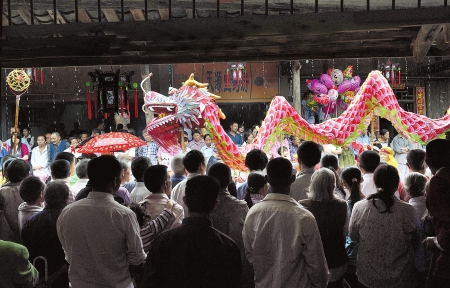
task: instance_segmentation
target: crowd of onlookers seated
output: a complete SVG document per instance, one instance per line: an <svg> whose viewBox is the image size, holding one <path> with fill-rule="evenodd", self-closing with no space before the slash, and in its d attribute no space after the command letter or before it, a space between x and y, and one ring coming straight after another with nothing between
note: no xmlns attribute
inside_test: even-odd
<svg viewBox="0 0 450 288"><path fill-rule="evenodd" d="M5 155L1 161L4 180L0 189L0 287L30 287L45 283L55 287L185 287L450 287L450 193L450 141L441 139L431 141L425 149L405 149L405 165L409 171L402 178L399 163L393 161L386 146L381 146L382 153L363 148L348 166L342 167L340 153L328 153L331 148L308 141L296 144L295 161L298 167L293 166L291 157L276 157L255 148L246 154L245 164L248 169L246 180L236 181L235 173L221 161L208 138L199 131L191 131L193 140L182 147L189 148L165 159L159 155L150 136L144 131L145 146L139 147L133 157L95 156L79 159L70 151L53 150L48 153L41 152L40 148L49 149L43 137L38 137L30 161L19 155ZM33 158L40 155L47 160L46 164L32 166ZM60 135L53 133L49 141L61 143ZM46 168L47 178L38 172ZM49 279L44 278L46 265Z"/></svg>

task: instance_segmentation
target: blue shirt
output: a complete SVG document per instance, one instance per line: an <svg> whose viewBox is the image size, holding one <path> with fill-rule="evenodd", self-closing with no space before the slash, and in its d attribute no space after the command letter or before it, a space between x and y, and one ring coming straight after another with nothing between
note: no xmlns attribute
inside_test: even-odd
<svg viewBox="0 0 450 288"><path fill-rule="evenodd" d="M237 133L233 136L229 133L231 132L227 132L227 134L231 139L237 146L241 146L243 143L243 139L241 135Z"/></svg>

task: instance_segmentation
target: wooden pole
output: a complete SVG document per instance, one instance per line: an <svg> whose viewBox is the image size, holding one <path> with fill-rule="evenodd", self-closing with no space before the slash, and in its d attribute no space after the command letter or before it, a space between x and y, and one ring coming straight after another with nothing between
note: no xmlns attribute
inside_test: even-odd
<svg viewBox="0 0 450 288"><path fill-rule="evenodd" d="M184 138L184 130L182 127L181 132L181 139L182 149L182 153L185 153L186 147L185 149Z"/></svg>
<svg viewBox="0 0 450 288"><path fill-rule="evenodd" d="M13 146L13 154L15 157L17 150L17 146L16 142L18 130L18 126L19 112L19 101L20 101L18 97L17 96L16 103L16 108L15 123L15 127L14 125L15 130L13 136L13 143L11 143Z"/></svg>
<svg viewBox="0 0 450 288"><path fill-rule="evenodd" d="M283 134L281 133L279 137L280 145L280 155L282 158L284 154L283 139Z"/></svg>
<svg viewBox="0 0 450 288"><path fill-rule="evenodd" d="M371 126L371 135L370 140L372 141L370 141L372 146L373 146L374 138L374 129L375 131L374 126L374 121L373 119L374 115L372 115Z"/></svg>

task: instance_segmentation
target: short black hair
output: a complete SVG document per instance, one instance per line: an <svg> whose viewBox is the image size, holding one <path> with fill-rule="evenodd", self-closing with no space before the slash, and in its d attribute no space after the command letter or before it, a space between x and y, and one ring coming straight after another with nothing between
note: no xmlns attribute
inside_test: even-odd
<svg viewBox="0 0 450 288"><path fill-rule="evenodd" d="M21 159L13 159L7 166L6 170L9 181L13 183L21 182L24 179L29 176L30 170L30 166L25 160Z"/></svg>
<svg viewBox="0 0 450 288"><path fill-rule="evenodd" d="M101 130L97 128L93 128L95 129L92 129L92 134L96 134L96 133L100 134L101 132Z"/></svg>
<svg viewBox="0 0 450 288"><path fill-rule="evenodd" d="M90 159L82 159L81 161L77 163L76 168L76 174L80 179L89 177L88 176L87 173L88 162L89 164Z"/></svg>
<svg viewBox="0 0 450 288"><path fill-rule="evenodd" d="M23 200L29 204L31 204L37 200L40 196L41 192L43 192L45 185L38 177L33 176L29 176L22 181L19 188L19 192L20 196Z"/></svg>
<svg viewBox="0 0 450 288"><path fill-rule="evenodd" d="M167 166L163 165L155 165L148 167L144 174L144 184L145 186L150 192L155 193L159 193L161 187L167 180Z"/></svg>
<svg viewBox="0 0 450 288"><path fill-rule="evenodd" d="M334 170L338 170L339 166L339 161L337 156L333 154L326 154L321 158L320 163L320 167L326 168L330 168L331 166Z"/></svg>
<svg viewBox="0 0 450 288"><path fill-rule="evenodd" d="M205 163L205 159L203 153L198 150L191 150L184 156L183 160L183 164L186 170L190 173L194 173L198 171L199 166L203 164L206 165Z"/></svg>
<svg viewBox="0 0 450 288"><path fill-rule="evenodd" d="M209 168L208 175L218 180L221 189L226 189L228 186L230 182L231 176L231 170L227 165L223 163L218 162L216 163L215 163Z"/></svg>
<svg viewBox="0 0 450 288"><path fill-rule="evenodd" d="M205 134L203 137L203 138L205 141L207 136L208 137L212 138L209 134Z"/></svg>
<svg viewBox="0 0 450 288"><path fill-rule="evenodd" d="M206 176L200 175L187 180L186 184L185 193L185 198L186 204L190 212L204 213L208 213L214 208L220 189L220 185L218 181L210 176Z"/></svg>
<svg viewBox="0 0 450 288"><path fill-rule="evenodd" d="M70 164L74 163L76 159L74 155L72 153L68 152L61 152L56 155L55 160L58 160L62 159L67 160Z"/></svg>
<svg viewBox="0 0 450 288"><path fill-rule="evenodd" d="M407 163L408 163L411 170L416 171L424 170L425 168L424 166L426 153L424 150L420 149L413 149L408 152L406 158Z"/></svg>
<svg viewBox="0 0 450 288"><path fill-rule="evenodd" d="M122 130L124 128L123 124L119 123L119 125L118 123L116 129L118 130Z"/></svg>
<svg viewBox="0 0 450 288"><path fill-rule="evenodd" d="M232 125L237 124L239 125L239 124L236 120L232 120L231 122L230 120L230 126L234 126Z"/></svg>
<svg viewBox="0 0 450 288"><path fill-rule="evenodd" d="M44 191L44 199L46 203L46 205L57 205L66 204L66 202L69 197L70 190L66 183L62 180L55 180L48 183Z"/></svg>
<svg viewBox="0 0 450 288"><path fill-rule="evenodd" d="M292 164L289 160L279 157L274 159L270 160L267 166L267 176L269 184L276 189L282 189L288 187L292 184L292 173L293 171Z"/></svg>
<svg viewBox="0 0 450 288"><path fill-rule="evenodd" d="M51 175L52 173L52 178L57 179L64 179L69 177L70 175L70 162L64 159L58 159L60 160L56 160L50 165Z"/></svg>
<svg viewBox="0 0 450 288"><path fill-rule="evenodd" d="M198 130L193 130L192 132L192 136L197 133L201 135L200 131Z"/></svg>
<svg viewBox="0 0 450 288"><path fill-rule="evenodd" d="M299 146L297 150L298 161L302 163L304 165L308 167L313 167L320 162L321 156L321 146L314 142L310 141L303 141Z"/></svg>
<svg viewBox="0 0 450 288"><path fill-rule="evenodd" d="M104 155L93 159L92 158L88 165L88 172L89 182L91 183L93 190L97 191L101 191L106 188L113 182L115 178L120 178L120 174L122 170L121 166L118 160L114 156L110 155Z"/></svg>
<svg viewBox="0 0 450 288"><path fill-rule="evenodd" d="M374 151L368 150L367 151L363 151L359 156L359 166L367 173L373 173L375 170L380 164L380 157L378 153Z"/></svg>
<svg viewBox="0 0 450 288"><path fill-rule="evenodd" d="M257 149L253 149L247 153L245 160L245 166L249 168L250 171L260 170L264 170L269 162L266 153L265 153L261 150Z"/></svg>
<svg viewBox="0 0 450 288"><path fill-rule="evenodd" d="M137 180L138 181L142 182L144 175L145 171L152 165L150 158L149 158L145 156L139 156L132 161L131 166L131 171L133 175Z"/></svg>
<svg viewBox="0 0 450 288"><path fill-rule="evenodd" d="M450 149L450 141L445 139L436 139L431 141L430 141L426 147L426 156L425 160L428 166L435 169L439 169L443 167L450 167L450 157L449 153Z"/></svg>

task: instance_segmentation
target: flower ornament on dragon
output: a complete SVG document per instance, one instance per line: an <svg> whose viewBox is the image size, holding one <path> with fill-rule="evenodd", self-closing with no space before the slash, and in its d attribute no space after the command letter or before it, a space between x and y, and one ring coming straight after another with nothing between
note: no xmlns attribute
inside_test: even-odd
<svg viewBox="0 0 450 288"><path fill-rule="evenodd" d="M244 153L250 149L255 148L268 152L277 139L282 134L293 135L305 140L311 140L321 144L332 144L339 146L351 143L358 137L359 133L369 125L373 115L382 117L390 121L396 130L411 141L424 144L436 138L445 138L445 132L450 131L450 114L438 119L432 119L425 116L405 111L400 107L388 82L379 71L373 71L369 75L345 111L339 117L330 119L320 124L310 124L298 114L283 96L274 96L258 135L253 144L238 149L225 132L220 123L220 119L224 117L215 100L220 97L208 92L206 84L195 81L193 73L180 89L172 89L169 97L153 91L145 92L145 107L162 116L154 119L146 126L147 131L159 145L169 150L178 146L178 140L182 128L206 128L217 148L220 157L229 167L242 171L246 171Z"/></svg>

